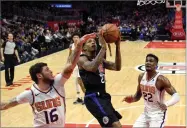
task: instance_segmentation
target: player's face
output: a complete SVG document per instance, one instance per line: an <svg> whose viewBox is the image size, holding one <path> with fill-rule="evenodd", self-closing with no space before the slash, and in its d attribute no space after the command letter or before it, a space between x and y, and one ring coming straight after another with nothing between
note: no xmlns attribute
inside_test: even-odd
<svg viewBox="0 0 187 128"><path fill-rule="evenodd" d="M146 71L151 71L156 70L157 64L156 60L152 57L148 57L146 58L145 67Z"/></svg>
<svg viewBox="0 0 187 128"><path fill-rule="evenodd" d="M45 65L42 69L42 74L41 72L43 81L48 82L50 82L54 80L54 77L52 71L46 66Z"/></svg>
<svg viewBox="0 0 187 128"><path fill-rule="evenodd" d="M87 51L92 52L92 51L96 51L97 48L95 39L91 38L93 39L89 39L86 43L85 46Z"/></svg>
<svg viewBox="0 0 187 128"><path fill-rule="evenodd" d="M74 35L76 36L73 36L73 41L74 43L78 43L80 39L78 35Z"/></svg>
<svg viewBox="0 0 187 128"><path fill-rule="evenodd" d="M8 38L9 40L13 40L13 35L12 34L8 34Z"/></svg>

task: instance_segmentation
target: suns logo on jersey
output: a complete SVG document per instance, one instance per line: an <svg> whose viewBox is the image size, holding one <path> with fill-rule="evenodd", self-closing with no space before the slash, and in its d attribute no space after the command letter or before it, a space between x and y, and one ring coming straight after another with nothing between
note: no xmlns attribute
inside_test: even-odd
<svg viewBox="0 0 187 128"><path fill-rule="evenodd" d="M49 109L49 108L53 108L56 107L61 106L61 104L60 97L57 97L53 99L44 100L46 101L37 102L34 104L38 112Z"/></svg>
<svg viewBox="0 0 187 128"><path fill-rule="evenodd" d="M140 84L141 91L145 92L149 92L150 93L155 94L155 87L154 86L150 86L146 85L147 86L141 85Z"/></svg>

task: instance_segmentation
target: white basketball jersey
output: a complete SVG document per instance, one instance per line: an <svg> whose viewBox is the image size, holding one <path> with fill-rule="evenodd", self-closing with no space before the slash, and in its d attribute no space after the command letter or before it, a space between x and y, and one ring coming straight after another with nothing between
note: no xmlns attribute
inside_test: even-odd
<svg viewBox="0 0 187 128"><path fill-rule="evenodd" d="M62 89L60 90L55 88L55 85L51 85L51 89L47 92L41 92L38 88L36 84L35 84L31 87L31 91L33 96L33 104L31 105L33 109L34 119L34 126L37 127L64 127L65 123L65 112L66 108L64 95L64 89Z"/></svg>
<svg viewBox="0 0 187 128"><path fill-rule="evenodd" d="M158 90L156 86L156 82L158 77L160 74L158 71L157 73L153 78L148 81L147 80L147 72L145 72L142 79L141 80L140 84L142 95L143 99L144 97L145 110L148 111L155 111L162 110L158 107L158 103L156 102L160 102L162 103L164 102L164 98L165 90L161 91Z"/></svg>

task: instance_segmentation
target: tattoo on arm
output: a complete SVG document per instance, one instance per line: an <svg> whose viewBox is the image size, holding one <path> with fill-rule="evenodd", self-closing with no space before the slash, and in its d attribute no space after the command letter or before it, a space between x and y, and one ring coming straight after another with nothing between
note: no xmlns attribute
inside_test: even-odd
<svg viewBox="0 0 187 128"><path fill-rule="evenodd" d="M93 70L91 71L96 71L101 63L103 62L106 51L106 48L101 48L100 52L99 53L96 57L92 62L90 65L90 68Z"/></svg>
<svg viewBox="0 0 187 128"><path fill-rule="evenodd" d="M105 68L111 70L120 71L121 69L121 57L120 48L118 45L116 48L116 49L115 63L113 62L107 61L105 60L104 62Z"/></svg>
<svg viewBox="0 0 187 128"><path fill-rule="evenodd" d="M78 65L88 71L95 72L96 72L100 64L103 62L105 53L106 51L107 50L103 48L102 50L102 47L99 53L96 58L92 61L90 61L87 59L88 58L84 56L80 57L78 64Z"/></svg>
<svg viewBox="0 0 187 128"><path fill-rule="evenodd" d="M104 67L109 70L116 70L116 68L115 63L114 63L110 61L104 60Z"/></svg>

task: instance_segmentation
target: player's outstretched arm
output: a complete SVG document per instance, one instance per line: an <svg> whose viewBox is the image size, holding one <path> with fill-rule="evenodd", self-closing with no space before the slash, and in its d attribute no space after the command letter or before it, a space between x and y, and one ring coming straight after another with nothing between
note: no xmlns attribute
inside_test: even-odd
<svg viewBox="0 0 187 128"><path fill-rule="evenodd" d="M104 60L104 64L105 68L111 70L120 71L121 69L121 58L120 45L121 37L119 37L119 39L115 42L116 46L116 50L115 63L110 61Z"/></svg>
<svg viewBox="0 0 187 128"><path fill-rule="evenodd" d="M78 44L76 45L75 50L74 49L68 58L67 64L66 65L62 73L64 78L69 79L69 78L71 75L73 71L73 70L75 67L77 63L81 53L82 49L82 47L83 43L84 43L90 38L95 38L96 36L96 34L94 33L90 34L88 34L83 36L80 40Z"/></svg>
<svg viewBox="0 0 187 128"><path fill-rule="evenodd" d="M30 103L32 105L34 101L32 92L29 90L25 90L25 91L19 94L19 95L12 99L6 102L1 102L0 105L0 110L5 110L16 106L20 104L26 103Z"/></svg>
<svg viewBox="0 0 187 128"><path fill-rule="evenodd" d="M160 75L158 78L158 85L161 85L161 88L166 90L166 92L172 96L170 100L169 100L164 103L160 103L158 102L161 109L166 110L164 109L168 109L166 108L173 105L175 105L178 101L179 103L180 97L175 88L173 87L168 79L169 78L167 78L164 76Z"/></svg>
<svg viewBox="0 0 187 128"><path fill-rule="evenodd" d="M0 105L0 110L4 110L17 106L19 104L16 99L17 98L14 98L9 101L7 102L1 102Z"/></svg>
<svg viewBox="0 0 187 128"><path fill-rule="evenodd" d="M78 64L78 65L88 71L92 72L96 72L100 64L103 62L106 51L106 42L102 35L100 34L98 34L99 38L99 41L101 45L101 48L99 52L93 61L89 61L87 58L87 57L84 56L80 57Z"/></svg>
<svg viewBox="0 0 187 128"><path fill-rule="evenodd" d="M130 103L139 101L142 95L140 86L140 82L143 76L143 73L139 75L138 79L138 83L137 90L135 94L136 95L131 95L124 98L123 101L127 101L125 102Z"/></svg>

